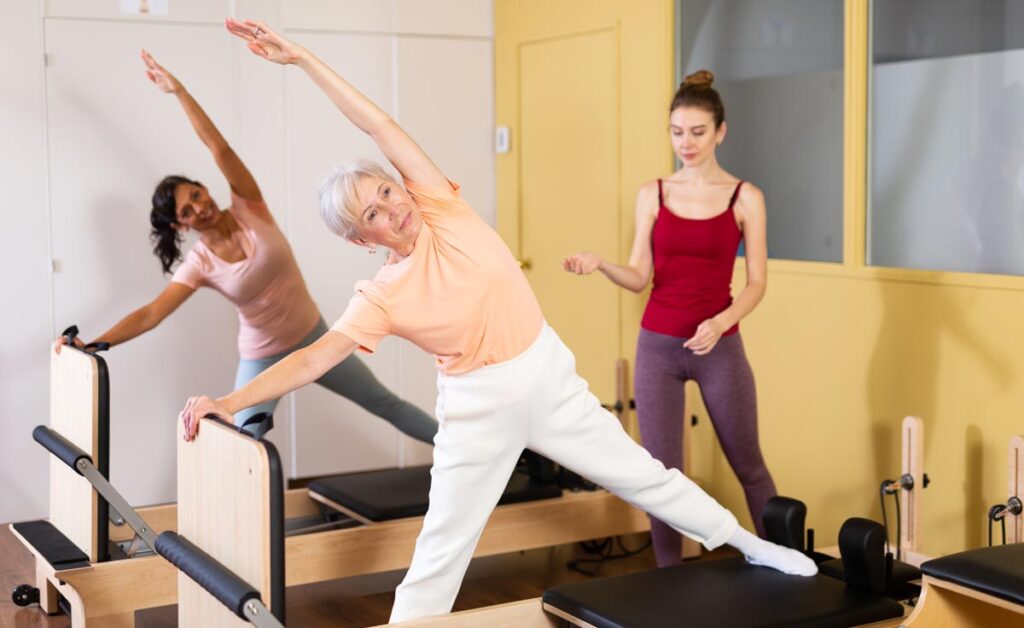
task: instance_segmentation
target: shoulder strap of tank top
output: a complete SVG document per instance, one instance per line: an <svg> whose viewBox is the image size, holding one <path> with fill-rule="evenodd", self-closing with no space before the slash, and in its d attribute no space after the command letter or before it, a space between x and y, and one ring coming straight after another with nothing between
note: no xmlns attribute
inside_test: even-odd
<svg viewBox="0 0 1024 628"><path fill-rule="evenodd" d="M730 199L729 204L727 211L733 208L738 197L741 188L744 182L742 179L737 185Z"/></svg>
<svg viewBox="0 0 1024 628"><path fill-rule="evenodd" d="M657 179L658 188L658 192L659 210L664 207L662 179Z"/></svg>

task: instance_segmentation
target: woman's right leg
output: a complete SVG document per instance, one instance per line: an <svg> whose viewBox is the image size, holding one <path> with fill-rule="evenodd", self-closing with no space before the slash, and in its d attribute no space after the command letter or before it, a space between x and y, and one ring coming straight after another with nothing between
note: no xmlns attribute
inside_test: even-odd
<svg viewBox="0 0 1024 628"><path fill-rule="evenodd" d="M655 459L663 463L667 469L683 470L682 446L685 405L685 384L681 370L675 362L683 350L682 340L641 329L638 339L634 386L638 421L643 445ZM650 515L652 542L658 566L663 567L681 564L682 537L674 528Z"/></svg>
<svg viewBox="0 0 1024 628"><path fill-rule="evenodd" d="M434 442L429 505L416 545L412 563L396 593L390 623L449 613L472 555L488 518L498 501L525 445L527 405L516 400L500 400L502 393L514 387L514 381L503 387L471 387L458 390L451 378L439 377L437 412L440 428Z"/></svg>

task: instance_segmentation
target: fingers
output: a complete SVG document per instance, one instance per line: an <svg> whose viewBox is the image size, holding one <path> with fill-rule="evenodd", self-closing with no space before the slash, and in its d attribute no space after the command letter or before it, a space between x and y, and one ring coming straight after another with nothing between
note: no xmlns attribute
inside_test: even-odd
<svg viewBox="0 0 1024 628"><path fill-rule="evenodd" d="M270 52L264 48L254 41L247 45L248 49L254 53L266 59L270 58Z"/></svg>
<svg viewBox="0 0 1024 628"><path fill-rule="evenodd" d="M225 26L230 33L250 43L255 42L254 32L255 26L249 26L232 18L225 18Z"/></svg>

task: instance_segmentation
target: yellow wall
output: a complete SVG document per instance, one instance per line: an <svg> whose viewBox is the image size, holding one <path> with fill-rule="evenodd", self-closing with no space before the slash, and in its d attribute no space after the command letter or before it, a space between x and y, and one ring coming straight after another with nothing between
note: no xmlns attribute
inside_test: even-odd
<svg viewBox="0 0 1024 628"><path fill-rule="evenodd" d="M1007 499L1006 446L1011 435L1024 432L1024 356L1016 327L1024 308L1024 279L883 270L863 267L864 181L863 142L857 139L860 111L847 112L847 188L845 196L846 262L833 265L771 260L767 298L741 326L758 385L762 447L781 493L804 499L809 508L809 524L817 529L819 545L832 545L842 521L853 515L879 519L878 486L883 478L895 478L900 473L900 422L906 414L921 415L925 424L925 469L934 483L925 491L921 551L934 556L985 544L987 506ZM663 0L625 3L572 0L498 0L495 4L497 105L497 124L515 124L515 48L511 35L531 29L539 37L572 20L604 25L609 18L622 20L622 244L619 258L625 260L632 239L634 190L643 182L671 171L666 108L674 88L673 2ZM749 524L741 491L712 435L706 413L698 407L702 420L692 435L692 473L708 490ZM515 156L508 154L498 158L498 230L515 250L518 211ZM636 335L646 296L623 294L623 355L633 362ZM849 0L848 32L866 29L866 3ZM849 57L863 58L863 43L847 48ZM847 73L850 81L866 74L862 64ZM743 285L742 264L738 264L733 288Z"/></svg>

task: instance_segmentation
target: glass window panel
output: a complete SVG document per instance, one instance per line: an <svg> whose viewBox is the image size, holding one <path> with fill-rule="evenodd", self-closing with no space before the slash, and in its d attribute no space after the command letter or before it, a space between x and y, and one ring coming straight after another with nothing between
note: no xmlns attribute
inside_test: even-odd
<svg viewBox="0 0 1024 628"><path fill-rule="evenodd" d="M769 257L834 262L842 261L843 75L843 0L680 0L678 15L679 59L680 77L705 67L716 74L715 84L725 103L728 135L718 154L721 165L737 176L757 184L765 193L767 204Z"/></svg>
<svg viewBox="0 0 1024 628"><path fill-rule="evenodd" d="M881 266L1003 274L1024 274L1024 9L1021 0L875 0L872 9L872 58L870 201L868 228L868 263Z"/></svg>

